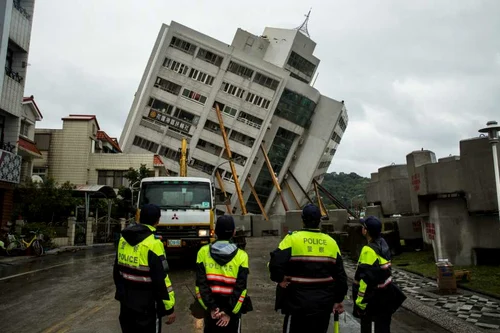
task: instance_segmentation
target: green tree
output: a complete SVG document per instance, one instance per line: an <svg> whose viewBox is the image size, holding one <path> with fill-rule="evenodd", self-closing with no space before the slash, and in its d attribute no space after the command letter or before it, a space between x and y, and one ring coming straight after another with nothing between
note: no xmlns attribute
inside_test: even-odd
<svg viewBox="0 0 500 333"><path fill-rule="evenodd" d="M60 222L70 216L75 207L80 200L72 196L75 186L68 182L58 185L53 179L49 178L42 183L27 180L24 184L19 185L14 192L14 219L21 218L29 222Z"/></svg>
<svg viewBox="0 0 500 333"><path fill-rule="evenodd" d="M353 208L358 209L367 205L364 200L366 184L369 182L369 179L361 176L353 172L349 173L339 173L333 172L325 175L322 185L326 189L347 207L351 207L351 198ZM324 195L324 201L326 206L334 204Z"/></svg>
<svg viewBox="0 0 500 333"><path fill-rule="evenodd" d="M143 179L150 176L154 175L154 171L149 169L145 164L141 164L140 168L136 169L135 169L131 167L125 175L125 178L129 181L130 185L130 186L134 186L134 184L139 182Z"/></svg>

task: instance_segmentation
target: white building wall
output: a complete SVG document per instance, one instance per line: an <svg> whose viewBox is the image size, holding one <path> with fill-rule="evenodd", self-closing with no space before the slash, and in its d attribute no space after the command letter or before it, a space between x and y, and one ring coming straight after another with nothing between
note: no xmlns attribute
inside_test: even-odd
<svg viewBox="0 0 500 333"><path fill-rule="evenodd" d="M232 117L223 112L223 120L229 137L234 130L254 139L253 147L249 147L233 140L229 140L231 151L244 156L248 159L244 166L236 165L239 179L244 191L245 200L251 193L245 182L247 175L251 172L254 183L263 165L264 159L260 150L260 143L265 137L268 150L279 127L295 133L297 137L280 173L280 180L284 177L288 168L299 157L293 154L298 146L299 139L304 133L304 128L289 121L273 115L285 87L307 97L317 103L320 99L320 93L310 86L290 77L290 72L283 68L292 50L317 65L320 61L312 55L316 44L311 40L295 30L267 28L264 33L268 38L255 35L240 29L236 33L231 46L175 22L171 22L170 26L163 25L160 31L119 141L124 152L146 153L144 149L132 145L136 135L161 145L153 152L158 153L162 145L176 151L183 136L188 139L191 159L201 160L214 166L226 161L222 158L223 152L215 154L196 148L200 139L224 148L222 136L204 129L207 120L218 123L217 115L212 107L215 100L239 111ZM150 109L147 105L151 96L200 117L191 126L189 133L184 134L174 133L165 127L142 119L149 114ZM275 91L262 86L248 79L227 71L230 60L281 82ZM212 87L163 67L165 57L214 76ZM157 76L182 86L178 96L154 87ZM197 58L197 52L200 47L223 57L223 61L219 67ZM173 35L196 46L196 51L191 55L169 46ZM249 92L272 101L267 110L246 102L245 97ZM186 88L207 97L205 104L196 103L182 96L182 91ZM221 86L224 81L246 91L242 98L233 96L221 90ZM262 125L258 128L238 120L241 111L263 120ZM310 154L316 154L319 161L330 140L334 124L330 124L320 154L314 150ZM170 159L166 159L167 168L178 173L178 162ZM210 177L211 175L189 167L190 175ZM225 181L226 190L234 194L234 183ZM223 175L230 171L229 164L225 164L220 167L223 171ZM239 209L237 196L233 195L231 204ZM273 200L269 200L265 205L269 208Z"/></svg>

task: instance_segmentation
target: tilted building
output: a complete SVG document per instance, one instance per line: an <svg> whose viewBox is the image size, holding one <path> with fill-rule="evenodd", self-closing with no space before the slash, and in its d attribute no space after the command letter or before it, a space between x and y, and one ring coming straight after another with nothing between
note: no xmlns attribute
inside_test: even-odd
<svg viewBox="0 0 500 333"><path fill-rule="evenodd" d="M276 198L277 194L260 147L263 142L275 173L281 183L286 179L287 185L281 187L291 210L305 203L305 195L300 187L310 192L313 178L320 181L327 170L348 124L348 118L345 104L322 95L311 85L320 61L313 54L316 43L309 38L307 32L299 29L266 28L260 37L241 29L237 30L231 45L222 42L175 22L162 26L137 91L120 139L120 145L125 152L138 153L148 151L161 155L171 175L178 174L179 148L183 137L189 141L189 165L188 172L189 176L213 177L216 168L221 173L226 191L232 195L231 204L235 212L240 210L229 163L220 164L228 160L214 105L219 104L248 212L259 214L260 209L250 190L247 180L249 176L267 213L283 213L283 207ZM294 177L288 177L290 171Z"/></svg>

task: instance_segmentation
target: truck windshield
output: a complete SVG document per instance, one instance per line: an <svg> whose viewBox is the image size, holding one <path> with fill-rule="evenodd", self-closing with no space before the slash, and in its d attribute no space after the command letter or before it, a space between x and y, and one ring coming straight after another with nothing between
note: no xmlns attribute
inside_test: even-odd
<svg viewBox="0 0 500 333"><path fill-rule="evenodd" d="M160 182L144 182L142 185L140 195L140 206L147 204L154 204L159 206L163 209L210 209L212 206L212 198L209 183L203 182L173 181Z"/></svg>

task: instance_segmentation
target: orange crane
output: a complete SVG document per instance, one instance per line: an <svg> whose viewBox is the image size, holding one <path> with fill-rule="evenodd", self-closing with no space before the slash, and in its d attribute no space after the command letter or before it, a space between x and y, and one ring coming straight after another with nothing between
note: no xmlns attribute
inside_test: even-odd
<svg viewBox="0 0 500 333"><path fill-rule="evenodd" d="M179 159L180 171L179 176L182 177L187 177L187 153L188 155L187 141L184 137L181 142L181 148L179 149L180 153L180 161Z"/></svg>
<svg viewBox="0 0 500 333"><path fill-rule="evenodd" d="M250 175L248 175L247 180L247 184L248 184L261 211L266 221L270 221L269 220L268 216L260 200L256 191L255 190L251 181Z"/></svg>
<svg viewBox="0 0 500 333"><path fill-rule="evenodd" d="M274 184L280 197L282 203L285 210L285 212L289 210L288 206L284 197L280 186L277 178L271 164L265 149L264 143L261 143L260 147L262 152L264 156L265 161Z"/></svg>
<svg viewBox="0 0 500 333"><path fill-rule="evenodd" d="M217 115L225 146L226 151L228 156L236 190L238 197L242 214L246 216L247 212L245 205L236 169L233 161L228 139L226 133L222 116L218 103L215 103L215 107Z"/></svg>

